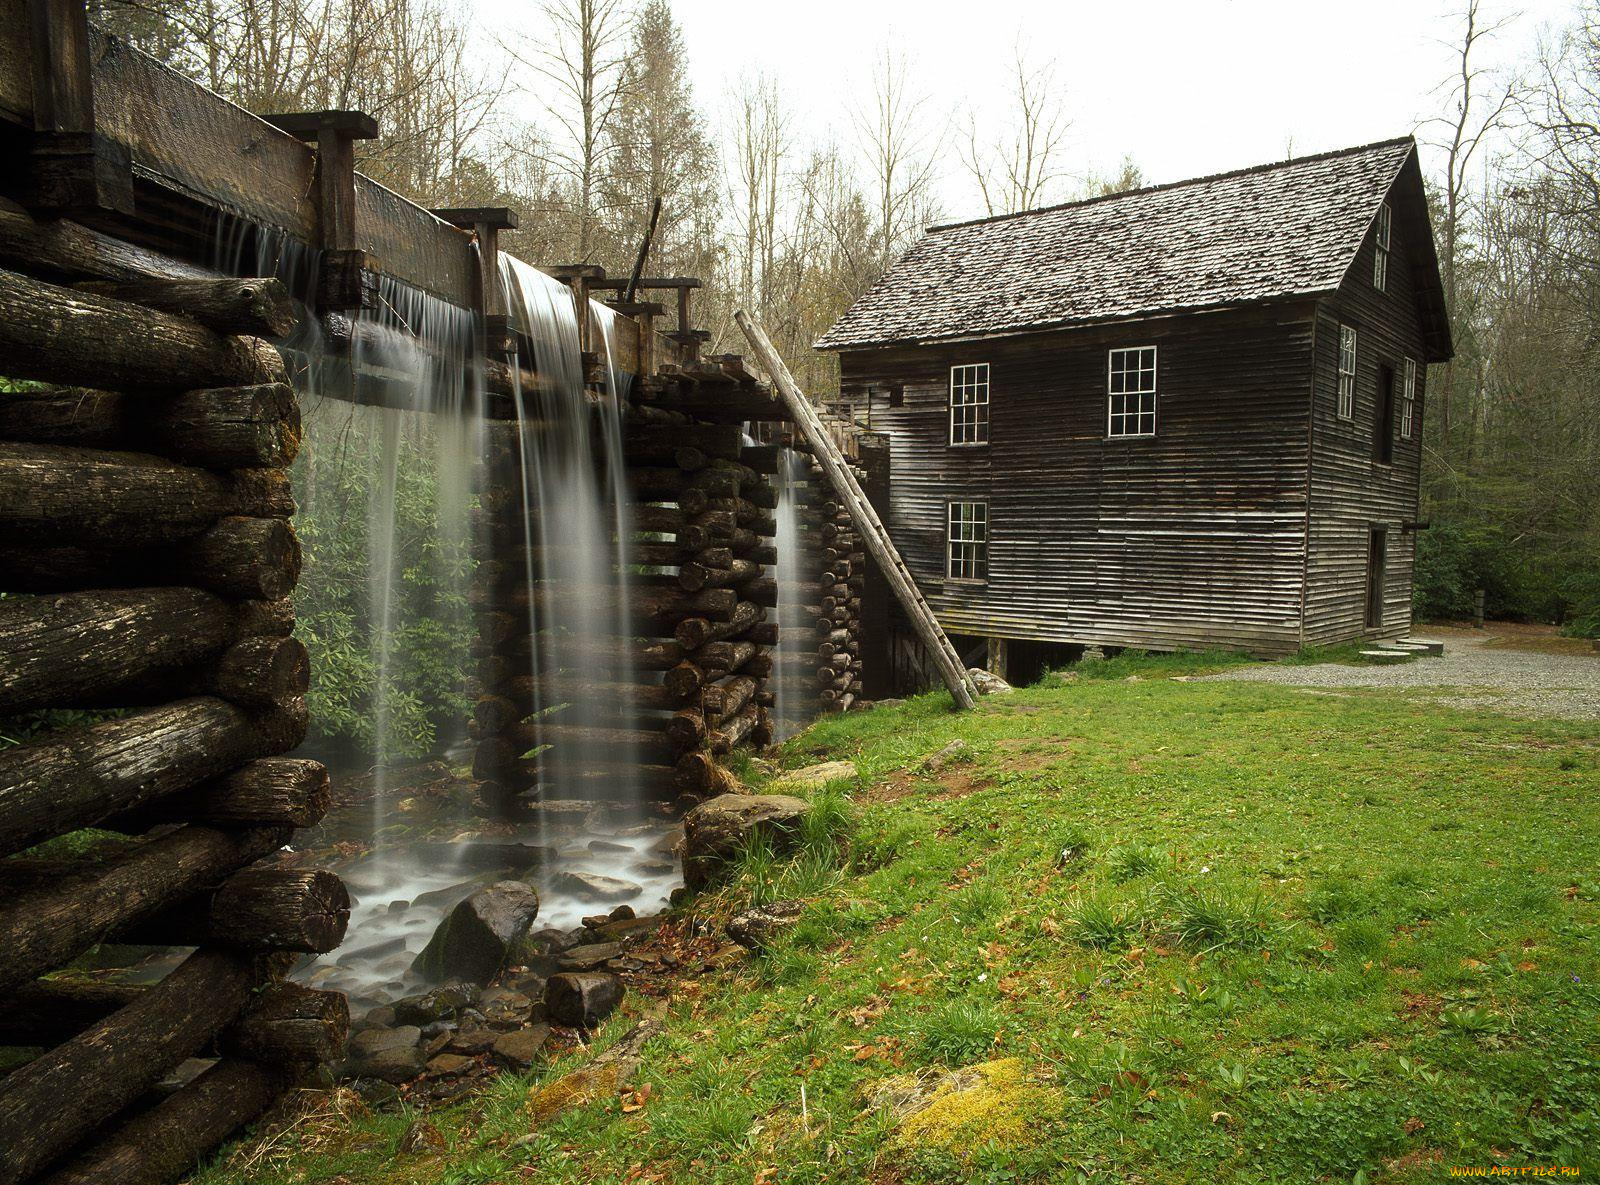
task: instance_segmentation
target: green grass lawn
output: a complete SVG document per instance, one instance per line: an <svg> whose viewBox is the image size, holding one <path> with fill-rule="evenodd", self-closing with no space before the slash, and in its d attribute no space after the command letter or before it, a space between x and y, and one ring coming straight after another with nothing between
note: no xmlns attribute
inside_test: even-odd
<svg viewBox="0 0 1600 1185"><path fill-rule="evenodd" d="M847 800L825 791L803 853L791 863L755 852L736 885L693 905L712 924L743 899L800 894L812 903L781 947L674 983L663 1035L648 1045L628 1103L610 1097L533 1129L525 1106L530 1086L581 1065L578 1054L433 1118L449 1143L448 1153L396 1154L409 1114L312 1119L253 1158L250 1179L269 1182L866 1181L1416 1182L1448 1179L1452 1165L1565 1165L1600 1171L1600 756L1593 727L1452 711L1396 693L1309 693L1262 685L1170 681L1205 664L1142 662L992 700L959 717L943 695L822 722L782 751L784 766L853 757L862 771ZM990 1062L986 1083L896 1126L882 1084ZM971 756L933 775L913 772L922 758L959 737ZM615 1040L645 1005L638 993L597 1039ZM242 1175L222 1167L202 1178L210 1185Z"/></svg>

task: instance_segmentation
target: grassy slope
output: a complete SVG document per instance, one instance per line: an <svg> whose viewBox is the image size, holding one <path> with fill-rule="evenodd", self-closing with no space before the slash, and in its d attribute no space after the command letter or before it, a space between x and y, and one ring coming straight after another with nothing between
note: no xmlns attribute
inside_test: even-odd
<svg viewBox="0 0 1600 1185"><path fill-rule="evenodd" d="M742 886L696 906L713 917L743 894L809 890L816 897L791 941L768 956L684 982L635 1082L652 1087L646 1106L626 1113L615 1100L568 1114L526 1140L525 1079L505 1079L491 1097L434 1117L452 1145L448 1155L394 1155L406 1115L310 1125L254 1164L250 1180L380 1182L1103 1180L1194 1182L1438 1180L1452 1164L1551 1163L1600 1168L1600 753L1591 728L1448 711L1391 693L1311 694L1261 685L1169 682L1155 661L996 700L964 718L943 711L944 696L821 723L786 749L786 766L845 755L858 759L857 833L843 871L810 857L772 884L773 869L757 859ZM871 1084L898 1073L1014 1057L1031 1083L968 1125L907 1144L864 1098ZM972 759L930 776L906 771L956 736L970 744Z"/></svg>

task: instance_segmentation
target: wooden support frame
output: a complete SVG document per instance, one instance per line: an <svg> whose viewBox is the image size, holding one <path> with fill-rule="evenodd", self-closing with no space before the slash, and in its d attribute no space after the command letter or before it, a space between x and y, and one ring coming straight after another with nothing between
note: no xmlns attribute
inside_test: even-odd
<svg viewBox="0 0 1600 1185"><path fill-rule="evenodd" d="M378 261L358 245L356 231L356 182L354 142L378 138L378 124L373 117L360 111L330 110L315 112L269 115L266 121L301 140L315 143L317 159L316 178L322 241L321 304L328 309L371 307L375 304Z"/></svg>

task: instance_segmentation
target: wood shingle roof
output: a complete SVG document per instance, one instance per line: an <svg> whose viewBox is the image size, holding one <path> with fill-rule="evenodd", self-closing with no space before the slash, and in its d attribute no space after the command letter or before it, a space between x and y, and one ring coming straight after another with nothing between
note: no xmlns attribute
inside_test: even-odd
<svg viewBox="0 0 1600 1185"><path fill-rule="evenodd" d="M1389 191L1408 163L1420 190L1414 141L1410 137L1008 216L933 227L816 343L819 349L846 349L1020 332L1326 294L1338 288Z"/></svg>

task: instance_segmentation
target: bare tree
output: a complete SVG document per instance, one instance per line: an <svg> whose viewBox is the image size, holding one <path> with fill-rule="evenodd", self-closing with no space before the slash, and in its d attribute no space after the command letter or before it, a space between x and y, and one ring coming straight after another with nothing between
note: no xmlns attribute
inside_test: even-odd
<svg viewBox="0 0 1600 1185"><path fill-rule="evenodd" d="M739 297L765 314L768 309L767 281L773 272L779 238L784 171L789 150L789 119L773 78L760 76L743 78L731 98L732 158L729 164L729 217L738 240Z"/></svg>
<svg viewBox="0 0 1600 1185"><path fill-rule="evenodd" d="M926 97L908 91L906 63L885 47L875 67L871 108L854 112L857 137L872 187L876 225L874 229L877 271L886 270L896 255L914 239L919 231L934 217L933 191L936 158L930 150L928 129L925 125Z"/></svg>
<svg viewBox="0 0 1600 1185"><path fill-rule="evenodd" d="M563 134L561 140L546 143L554 166L567 175L572 191L575 253L579 260L589 261L595 248L598 217L597 200L600 181L612 143L609 131L623 100L624 61L633 16L622 0L550 0L544 10L553 30L549 42L524 61L554 85L554 96L546 105Z"/></svg>
<svg viewBox="0 0 1600 1185"><path fill-rule="evenodd" d="M1444 249L1441 261L1447 301L1453 309L1456 299L1456 267L1463 206L1469 187L1469 170L1475 157L1496 132L1504 129L1516 97L1515 81L1497 82L1493 74L1473 59L1482 42L1504 29L1511 18L1485 24L1481 17L1481 0L1468 0L1463 17L1463 32L1455 47L1457 64L1455 74L1440 86L1448 96L1447 113L1428 121L1444 131L1438 143L1447 156L1444 183Z"/></svg>
<svg viewBox="0 0 1600 1185"><path fill-rule="evenodd" d="M1070 122L1056 93L1053 64L1040 67L1029 66L1019 41L1014 56L1011 98L1013 105L1009 123L999 135L991 138L981 134L976 114L968 112L964 142L958 145L959 156L976 183L988 214L1013 213L1043 205L1066 176L1061 157Z"/></svg>

